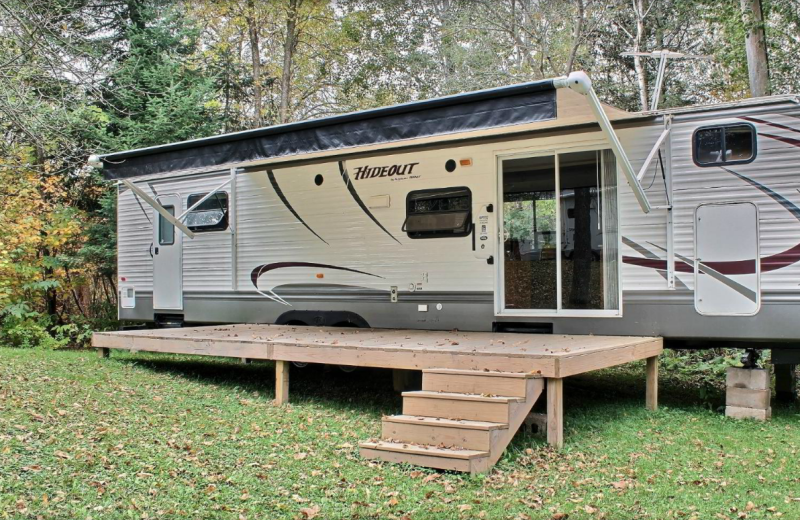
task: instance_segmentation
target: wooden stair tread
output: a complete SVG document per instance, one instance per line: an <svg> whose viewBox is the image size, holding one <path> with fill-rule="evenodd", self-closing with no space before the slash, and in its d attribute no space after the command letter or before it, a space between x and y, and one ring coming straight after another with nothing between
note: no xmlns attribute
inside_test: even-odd
<svg viewBox="0 0 800 520"><path fill-rule="evenodd" d="M429 426L460 428L478 430L486 430L505 429L509 424L483 421L465 420L461 420L431 417L411 415L395 415L393 416L385 416L382 421L387 422L410 424L416 424Z"/></svg>
<svg viewBox="0 0 800 520"><path fill-rule="evenodd" d="M367 441L359 444L360 448L411 454L445 458L450 458L468 460L486 457L490 454L485 451L449 448L442 448L426 445L420 445L380 440L375 442Z"/></svg>
<svg viewBox="0 0 800 520"><path fill-rule="evenodd" d="M538 373L513 372L493 371L488 371L442 368L436 368L432 369L423 369L422 373L444 374L457 375L480 376L494 377L517 378L524 379L539 378L543 377Z"/></svg>
<svg viewBox="0 0 800 520"><path fill-rule="evenodd" d="M488 396L476 394L472 394L430 391L422 390L418 391L402 392L403 397L421 398L442 399L485 402L496 403L502 403L521 402L525 401L525 397L493 396Z"/></svg>

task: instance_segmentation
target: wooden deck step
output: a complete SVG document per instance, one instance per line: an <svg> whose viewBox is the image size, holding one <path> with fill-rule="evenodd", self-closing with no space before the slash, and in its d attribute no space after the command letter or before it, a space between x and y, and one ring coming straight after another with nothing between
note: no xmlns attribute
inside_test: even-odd
<svg viewBox="0 0 800 520"><path fill-rule="evenodd" d="M423 381L422 390L474 394L489 394L520 397L526 397L527 379L540 377L540 374L493 371L480 371L449 369L431 369L423 371Z"/></svg>
<svg viewBox="0 0 800 520"><path fill-rule="evenodd" d="M399 415L383 417L382 430L382 438L386 440L410 442L416 444L424 444L442 447L481 450L490 451L498 435L501 431L507 429L508 424L478 421L452 420L448 419L419 416Z"/></svg>
<svg viewBox="0 0 800 520"><path fill-rule="evenodd" d="M504 396L490 396L444 392L423 391L403 392L403 414L451 419L472 420L501 423L508 423L511 405L518 402L524 401L524 398Z"/></svg>
<svg viewBox="0 0 800 520"><path fill-rule="evenodd" d="M440 368L433 368L429 369L424 369L422 373L439 374L466 375L480 375L490 377L502 377L521 378L525 379L532 378L538 378L542 377L540 373L528 372L514 372L494 370L472 370L462 369Z"/></svg>
<svg viewBox="0 0 800 520"><path fill-rule="evenodd" d="M396 415L392 416L384 416L382 420L397 423L413 424L434 425L441 427L462 428L466 428L478 430L492 430L506 428L509 426L504 423L500 423L484 421L466 420L458 420L420 416L406 415Z"/></svg>
<svg viewBox="0 0 800 520"><path fill-rule="evenodd" d="M485 471L489 457L489 452L477 450L441 448L427 445L419 445L407 443L386 441L368 441L359 444L361 457L383 460L389 462L397 462L413 464L433 468L474 473Z"/></svg>
<svg viewBox="0 0 800 520"><path fill-rule="evenodd" d="M526 398L519 396L495 395L486 394L466 393L452 392L419 390L417 391L407 391L402 393L403 398L421 398L466 401L496 403L522 402Z"/></svg>

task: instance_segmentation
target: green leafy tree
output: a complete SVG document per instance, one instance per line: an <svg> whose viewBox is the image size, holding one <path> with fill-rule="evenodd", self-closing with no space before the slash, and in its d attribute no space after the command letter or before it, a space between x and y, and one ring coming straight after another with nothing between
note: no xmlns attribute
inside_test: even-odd
<svg viewBox="0 0 800 520"><path fill-rule="evenodd" d="M207 74L197 56L199 49L199 30L175 7L132 1L127 13L128 22L123 29L127 50L118 58L103 85L103 94L99 105L108 119L100 130L99 139L106 151L129 149L213 135L221 129L221 112L213 77Z"/></svg>

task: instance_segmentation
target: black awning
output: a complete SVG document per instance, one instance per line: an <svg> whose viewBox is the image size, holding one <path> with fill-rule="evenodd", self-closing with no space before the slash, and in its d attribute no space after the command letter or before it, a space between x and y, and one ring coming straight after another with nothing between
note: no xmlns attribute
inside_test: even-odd
<svg viewBox="0 0 800 520"><path fill-rule="evenodd" d="M105 177L110 180L199 168L217 168L253 160L290 156L426 137L548 120L556 118L556 97L552 80L547 80L439 98L288 124L123 152L101 155Z"/></svg>

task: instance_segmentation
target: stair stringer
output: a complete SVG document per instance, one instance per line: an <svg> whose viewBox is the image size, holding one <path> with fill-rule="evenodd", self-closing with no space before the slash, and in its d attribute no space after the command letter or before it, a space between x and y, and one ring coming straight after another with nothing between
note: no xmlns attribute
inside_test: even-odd
<svg viewBox="0 0 800 520"><path fill-rule="evenodd" d="M508 428L500 429L494 432L489 456L481 459L475 460L473 464L472 473L482 473L487 471L498 462L522 425L526 417L543 393L545 385L542 377L526 379L526 400L519 402L511 403Z"/></svg>

